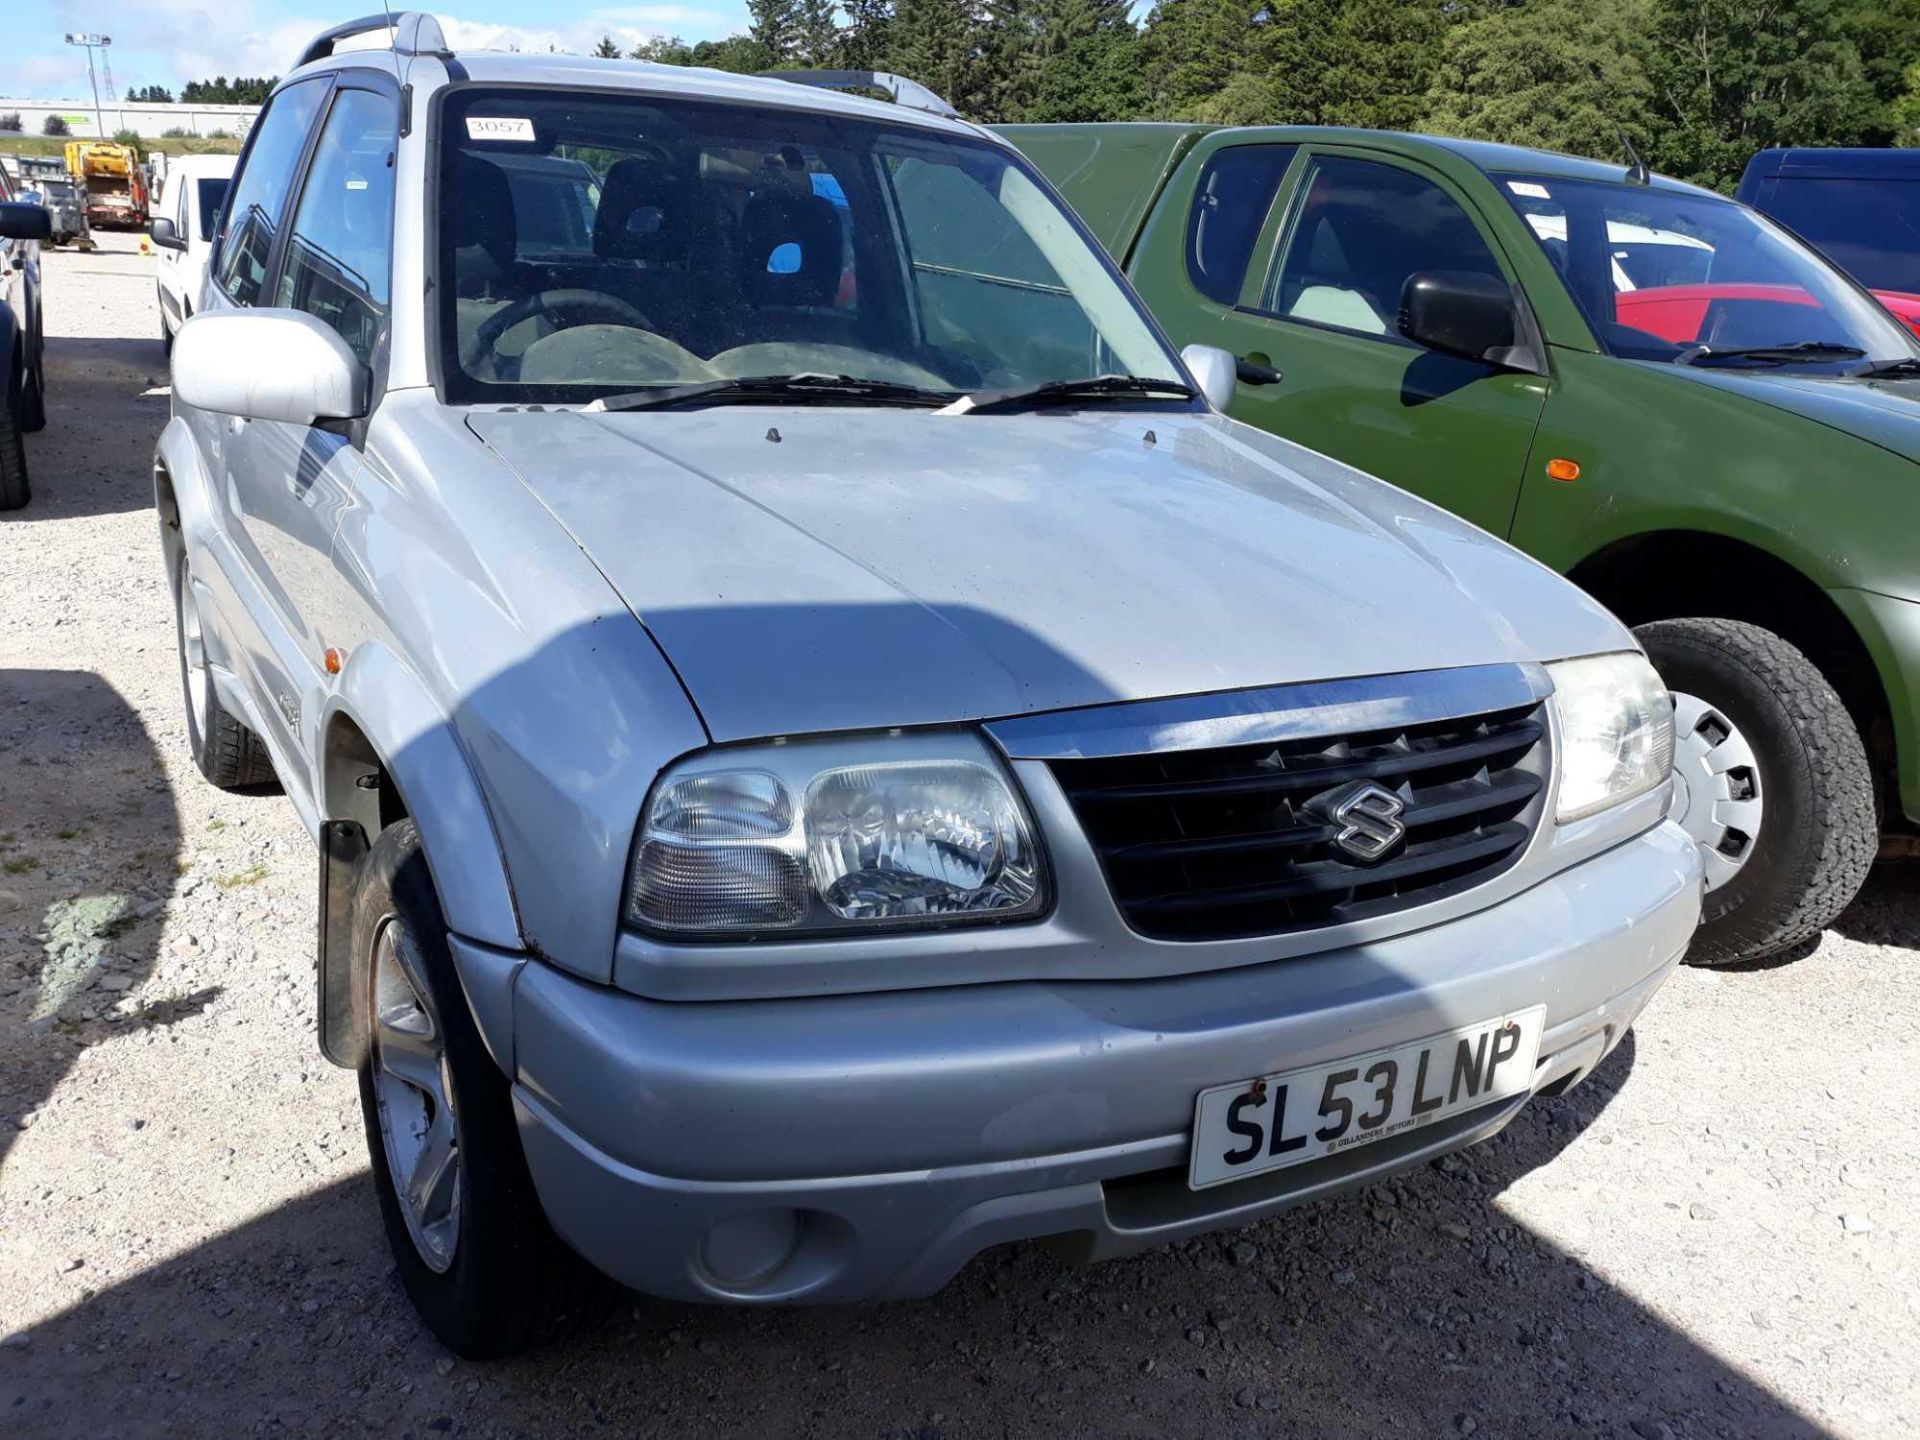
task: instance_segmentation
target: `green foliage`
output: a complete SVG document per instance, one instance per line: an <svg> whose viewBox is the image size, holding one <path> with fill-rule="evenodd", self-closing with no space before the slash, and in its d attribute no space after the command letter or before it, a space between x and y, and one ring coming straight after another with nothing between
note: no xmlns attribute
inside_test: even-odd
<svg viewBox="0 0 1920 1440"><path fill-rule="evenodd" d="M149 85L142 87L129 87L125 99L131 103L168 104L175 102L171 91L161 85Z"/></svg>
<svg viewBox="0 0 1920 1440"><path fill-rule="evenodd" d="M10 112L0 115L0 132L19 133L23 131L23 124L20 112Z"/></svg>
<svg viewBox="0 0 1920 1440"><path fill-rule="evenodd" d="M71 136L71 127L63 117L57 114L49 114L45 119L42 126L42 134L47 136L62 137Z"/></svg>
<svg viewBox="0 0 1920 1440"><path fill-rule="evenodd" d="M1891 143L1903 146L1920 145L1920 62L1916 62L1905 74L1905 89L1890 104L1890 117Z"/></svg>
<svg viewBox="0 0 1920 1440"><path fill-rule="evenodd" d="M1448 31L1429 93L1423 128L1441 134L1481 138L1594 157L1624 159L1622 135L1644 154L1653 146L1652 88L1635 43L1647 26L1650 0L1536 0L1532 3L1490 9Z"/></svg>
<svg viewBox="0 0 1920 1440"><path fill-rule="evenodd" d="M1644 50L1659 123L1648 158L1655 167L1701 183L1730 191L1754 151L1774 145L1825 146L1855 143L1885 115L1867 80L1862 57L1829 0L1654 0Z"/></svg>
<svg viewBox="0 0 1920 1440"><path fill-rule="evenodd" d="M129 128L122 128L113 134L112 139L114 143L127 146L133 149L137 157L140 150L140 138L137 131Z"/></svg>
<svg viewBox="0 0 1920 1440"><path fill-rule="evenodd" d="M181 101L186 103L262 105L277 82L278 77L237 77L230 81L223 75L213 79L188 82L181 90Z"/></svg>
<svg viewBox="0 0 1920 1440"><path fill-rule="evenodd" d="M621 51L610 35L603 35L591 53L594 58L613 59L621 57Z"/></svg>
<svg viewBox="0 0 1920 1440"><path fill-rule="evenodd" d="M694 64L693 49L678 35L657 37L640 42L628 54L628 58L662 64L688 66Z"/></svg>

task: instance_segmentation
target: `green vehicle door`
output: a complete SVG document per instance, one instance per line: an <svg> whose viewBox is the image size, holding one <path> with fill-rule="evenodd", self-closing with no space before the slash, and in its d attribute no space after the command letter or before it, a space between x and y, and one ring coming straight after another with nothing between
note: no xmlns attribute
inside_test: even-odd
<svg viewBox="0 0 1920 1440"><path fill-rule="evenodd" d="M1549 380L1427 350L1398 335L1400 293L1414 272L1452 269L1514 282L1508 259L1469 201L1445 177L1415 161L1355 145L1261 143L1259 131L1233 131L1203 138L1188 158L1127 268L1177 342L1221 345L1251 364L1280 370L1279 382L1241 384L1230 413L1394 482L1503 536L1510 528Z"/></svg>

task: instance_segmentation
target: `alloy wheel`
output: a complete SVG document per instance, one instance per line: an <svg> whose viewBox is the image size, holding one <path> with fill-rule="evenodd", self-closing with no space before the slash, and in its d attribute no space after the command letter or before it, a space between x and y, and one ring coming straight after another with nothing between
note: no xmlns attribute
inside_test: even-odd
<svg viewBox="0 0 1920 1440"><path fill-rule="evenodd" d="M371 961L371 1012L370 1061L388 1172L417 1252L430 1270L443 1274L452 1263L459 1239L462 1190L459 1136L442 1031L431 1004L416 943L402 920L389 915L376 934Z"/></svg>

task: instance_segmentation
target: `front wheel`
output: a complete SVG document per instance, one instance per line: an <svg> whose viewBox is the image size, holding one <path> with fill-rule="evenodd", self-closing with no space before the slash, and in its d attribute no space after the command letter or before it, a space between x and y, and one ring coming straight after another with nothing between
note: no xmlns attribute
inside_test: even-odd
<svg viewBox="0 0 1920 1440"><path fill-rule="evenodd" d="M1686 957L1689 964L1712 966L1763 958L1815 936L1842 912L1862 886L1877 850L1878 834L1872 773L1856 726L1829 682L1802 652L1769 630L1729 619L1686 618L1644 624L1635 632L1675 698L1675 817L1699 843L1707 879L1703 920Z"/></svg>
<svg viewBox="0 0 1920 1440"><path fill-rule="evenodd" d="M174 580L176 604L177 643L190 753L201 773L212 784L224 790L272 782L276 778L264 744L255 733L226 710L214 686L199 599L194 589L185 554L178 559Z"/></svg>
<svg viewBox="0 0 1920 1440"><path fill-rule="evenodd" d="M20 415L24 382L23 377L0 392L0 511L16 510L27 506L31 495Z"/></svg>
<svg viewBox="0 0 1920 1440"><path fill-rule="evenodd" d="M371 1163L387 1234L403 1286L428 1327L446 1347L469 1359L493 1358L519 1352L602 1316L619 1290L567 1249L551 1229L536 1194L518 1134L508 1081L484 1047L453 966L446 927L414 823L405 819L385 829L361 861L354 888L352 931L356 991L369 1040L358 1074Z"/></svg>

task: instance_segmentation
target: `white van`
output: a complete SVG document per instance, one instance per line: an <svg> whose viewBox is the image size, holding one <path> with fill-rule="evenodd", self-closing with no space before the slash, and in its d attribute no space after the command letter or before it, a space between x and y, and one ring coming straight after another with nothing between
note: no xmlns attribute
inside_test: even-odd
<svg viewBox="0 0 1920 1440"><path fill-rule="evenodd" d="M170 160L148 229L157 251L156 286L162 342L170 349L177 328L196 310L221 205L238 158L230 155L187 155Z"/></svg>

